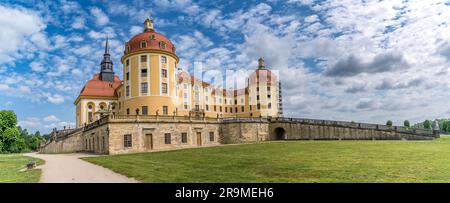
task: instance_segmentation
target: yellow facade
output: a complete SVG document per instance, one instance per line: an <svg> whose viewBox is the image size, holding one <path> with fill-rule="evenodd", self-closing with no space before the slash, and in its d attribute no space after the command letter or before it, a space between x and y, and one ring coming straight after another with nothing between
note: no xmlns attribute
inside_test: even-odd
<svg viewBox="0 0 450 203"><path fill-rule="evenodd" d="M85 98L81 96L75 101L77 128L92 121L90 114L95 114L94 120L104 115L96 113L100 109L99 105L103 102L111 114L118 115L166 115L211 117L215 118L238 117L277 117L282 115L279 106L279 84L276 78L270 78L271 83L263 82L249 82L245 89L233 90L214 89L212 85L193 78L187 73L176 69L179 59L174 50L169 51L152 49L144 49L136 51L131 51L130 45L126 44L124 54L121 59L123 78L120 86L115 89L117 97L103 98ZM146 25L145 30L153 32L153 25ZM260 71L271 71L266 70L260 59ZM183 75L189 77L180 80ZM255 72L258 78L259 72Z"/></svg>

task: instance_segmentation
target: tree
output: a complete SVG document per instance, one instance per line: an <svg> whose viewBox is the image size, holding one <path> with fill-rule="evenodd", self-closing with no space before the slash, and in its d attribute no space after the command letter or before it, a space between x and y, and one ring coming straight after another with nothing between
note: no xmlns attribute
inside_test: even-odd
<svg viewBox="0 0 450 203"><path fill-rule="evenodd" d="M392 126L393 124L391 120L388 120L386 123L387 126Z"/></svg>
<svg viewBox="0 0 450 203"><path fill-rule="evenodd" d="M12 128L7 128L3 133L3 148L6 150L3 150L12 153L18 153L25 149L26 148L25 141L23 137L21 137L19 130L16 127Z"/></svg>
<svg viewBox="0 0 450 203"><path fill-rule="evenodd" d="M410 128L408 127L410 127L410 123L409 120L405 120L404 123L404 127Z"/></svg>
<svg viewBox="0 0 450 203"><path fill-rule="evenodd" d="M8 128L15 128L17 124L17 118L16 114L12 111L8 110L0 110L0 134L3 132Z"/></svg>
<svg viewBox="0 0 450 203"><path fill-rule="evenodd" d="M425 120L424 123L424 128L427 129L431 129L432 125L431 121L429 120Z"/></svg>

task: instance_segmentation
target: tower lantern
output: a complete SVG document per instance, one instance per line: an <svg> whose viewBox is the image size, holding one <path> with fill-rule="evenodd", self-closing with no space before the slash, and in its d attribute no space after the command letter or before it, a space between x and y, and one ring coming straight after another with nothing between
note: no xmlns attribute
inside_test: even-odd
<svg viewBox="0 0 450 203"><path fill-rule="evenodd" d="M148 18L144 21L144 32L150 31L154 31L153 22L154 21Z"/></svg>
<svg viewBox="0 0 450 203"><path fill-rule="evenodd" d="M258 69L265 69L265 62L263 58L259 58L258 61Z"/></svg>

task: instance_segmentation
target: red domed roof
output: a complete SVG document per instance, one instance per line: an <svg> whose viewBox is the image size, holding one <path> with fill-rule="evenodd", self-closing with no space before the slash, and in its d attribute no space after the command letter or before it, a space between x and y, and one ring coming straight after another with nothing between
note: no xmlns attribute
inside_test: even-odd
<svg viewBox="0 0 450 203"><path fill-rule="evenodd" d="M255 84L259 81L261 83L266 83L270 85L275 84L278 80L276 75L271 71L267 69L256 69L249 77L249 84Z"/></svg>
<svg viewBox="0 0 450 203"><path fill-rule="evenodd" d="M175 55L175 48L173 44L167 37L160 33L156 32L152 30L149 30L142 33L138 34L133 37L127 42L125 46L125 50L124 54L127 54L143 50L154 50L165 51L171 53ZM143 46L140 44L143 43Z"/></svg>
<svg viewBox="0 0 450 203"><path fill-rule="evenodd" d="M90 96L111 97L117 97L116 89L121 85L121 81L117 75L114 78L114 82L102 81L100 78L99 74L95 74L93 78L87 82L80 92L80 96Z"/></svg>

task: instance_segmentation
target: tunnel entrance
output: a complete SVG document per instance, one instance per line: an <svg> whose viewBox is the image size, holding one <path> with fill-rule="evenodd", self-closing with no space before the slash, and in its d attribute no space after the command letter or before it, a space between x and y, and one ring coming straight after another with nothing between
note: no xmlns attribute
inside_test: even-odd
<svg viewBox="0 0 450 203"><path fill-rule="evenodd" d="M285 133L286 133L284 129L285 128L279 127L275 129L275 139L278 140L284 140L285 138Z"/></svg>

